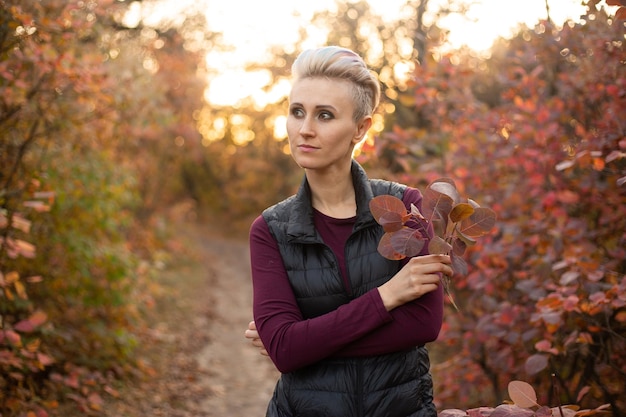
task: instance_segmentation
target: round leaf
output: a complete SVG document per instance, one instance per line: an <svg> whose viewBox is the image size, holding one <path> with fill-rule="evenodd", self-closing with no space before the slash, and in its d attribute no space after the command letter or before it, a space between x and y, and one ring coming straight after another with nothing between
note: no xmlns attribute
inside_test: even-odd
<svg viewBox="0 0 626 417"><path fill-rule="evenodd" d="M421 251L425 243L424 239L419 231L408 227L403 227L402 229L392 234L390 240L393 250L399 253L410 257L418 255Z"/></svg>
<svg viewBox="0 0 626 417"><path fill-rule="evenodd" d="M455 223L457 223L470 217L475 211L473 206L467 203L462 203L455 205L450 213L450 220Z"/></svg>
<svg viewBox="0 0 626 417"><path fill-rule="evenodd" d="M381 195L375 197L370 201L369 205L370 211L375 220L380 223L381 217L388 213L395 213L402 217L407 213L406 207L402 201L396 197L389 195Z"/></svg>
<svg viewBox="0 0 626 417"><path fill-rule="evenodd" d="M384 257L391 260L400 260L405 258L406 256L394 250L391 243L391 239L392 233L385 233L379 242L378 248L378 252Z"/></svg>
<svg viewBox="0 0 626 417"><path fill-rule="evenodd" d="M452 249L452 245L451 245L439 236L434 236L430 241L428 247L430 254L448 254Z"/></svg>
<svg viewBox="0 0 626 417"><path fill-rule="evenodd" d="M488 208L479 207L475 209L474 213L468 218L462 221L461 226L461 233L472 238L481 236L489 232L494 227L496 219L496 215L494 211Z"/></svg>
<svg viewBox="0 0 626 417"><path fill-rule="evenodd" d="M548 356L544 354L533 354L526 360L525 367L526 372L530 375L536 374L545 369L548 365Z"/></svg>
<svg viewBox="0 0 626 417"><path fill-rule="evenodd" d="M444 178L433 181L429 186L429 188L437 192L445 195L451 198L454 204L460 202L460 197L455 185L454 181L448 178Z"/></svg>
<svg viewBox="0 0 626 417"><path fill-rule="evenodd" d="M508 392L511 399L514 403L516 405L523 408L528 408L533 407L537 405L537 396L535 391L533 387L529 384L525 382L521 381L511 381L508 385Z"/></svg>
<svg viewBox="0 0 626 417"><path fill-rule="evenodd" d="M385 212L379 217L378 222L383 228L385 232L394 232L402 229L403 225L403 218L401 214L394 212Z"/></svg>

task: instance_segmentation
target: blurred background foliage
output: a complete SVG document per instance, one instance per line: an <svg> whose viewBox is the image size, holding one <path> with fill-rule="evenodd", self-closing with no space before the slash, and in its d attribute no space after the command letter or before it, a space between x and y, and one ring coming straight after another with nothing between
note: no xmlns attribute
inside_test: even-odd
<svg viewBox="0 0 626 417"><path fill-rule="evenodd" d="M219 106L204 100L208 77L207 52L228 48L197 11L156 25L124 23L125 12L137 1L1 0L0 9L0 415L13 416L31 412L43 415L61 401L72 400L87 413L98 413L102 392L111 392L111 382L142 370L136 335L142 329L144 313L153 305L151 279L175 249L176 221L218 222L243 238L251 221L266 206L295 192L302 175L289 156L283 129L286 98L262 104L249 97L232 106ZM502 403L509 380L520 379L533 383L544 404L578 404L586 409L609 403L615 416L626 415L626 183L626 64L623 7L609 13L593 0L581 20L558 27L548 19L495 43L489 55L479 55L468 49L442 52L446 31L424 19L428 0L407 2L413 15L393 23L383 22L364 1L337 3L337 13L319 12L310 23L328 31L327 43L349 47L362 54L379 75L385 94L371 134L356 156L372 176L393 179L421 188L440 176L454 177L461 192L498 212L496 231L469 252L469 276L457 278L454 285L459 312L449 309L440 341L432 346L437 405L441 408L467 408ZM276 48L269 59L249 67L269 71L268 91L288 79L288 69L307 39L304 31L292 48ZM452 0L434 13L439 17L463 10Z"/></svg>

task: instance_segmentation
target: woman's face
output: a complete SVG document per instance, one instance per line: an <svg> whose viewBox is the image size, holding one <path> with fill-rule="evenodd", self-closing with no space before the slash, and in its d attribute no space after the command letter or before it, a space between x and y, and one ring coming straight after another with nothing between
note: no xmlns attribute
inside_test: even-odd
<svg viewBox="0 0 626 417"><path fill-rule="evenodd" d="M371 118L368 116L358 123L353 121L354 105L352 91L354 87L351 82L343 80L320 78L304 78L295 82L291 91L289 113L287 120L287 131L292 156L298 165L306 169L326 170L335 167L345 167L345 164L350 164L354 147L363 137L371 124Z"/></svg>

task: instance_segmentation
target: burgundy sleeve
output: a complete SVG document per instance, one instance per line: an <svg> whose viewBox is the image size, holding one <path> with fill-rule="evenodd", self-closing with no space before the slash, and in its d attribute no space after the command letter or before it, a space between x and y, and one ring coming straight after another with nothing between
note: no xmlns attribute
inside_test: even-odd
<svg viewBox="0 0 626 417"><path fill-rule="evenodd" d="M250 232L250 250L253 286L253 315L261 339L276 367L282 372L289 372L306 366L331 356L375 329L392 320L391 315L386 310L376 288L375 289L327 314L311 319L304 320L301 314L287 276L276 242L263 218L259 217L253 222Z"/></svg>
<svg viewBox="0 0 626 417"><path fill-rule="evenodd" d="M427 294L416 300L391 310L392 321L370 332L338 353L341 356L358 356L383 354L406 349L436 340L439 334L443 319L443 289L441 285L437 290ZM411 202L421 209L421 203L422 195L417 189L408 187L404 195L403 201L409 211ZM428 254L427 245L420 255ZM432 236L432 230L429 230L429 235Z"/></svg>

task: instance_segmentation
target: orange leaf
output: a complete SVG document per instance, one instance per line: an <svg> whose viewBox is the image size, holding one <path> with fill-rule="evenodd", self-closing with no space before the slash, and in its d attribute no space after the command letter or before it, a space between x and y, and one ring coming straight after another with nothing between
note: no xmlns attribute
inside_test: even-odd
<svg viewBox="0 0 626 417"><path fill-rule="evenodd" d="M26 258L34 258L36 250L34 245L28 242L18 239L16 239L14 243L15 247L19 254Z"/></svg>
<svg viewBox="0 0 626 417"><path fill-rule="evenodd" d="M461 203L454 206L450 214L450 218L452 222L457 223L470 217L475 211L473 206L467 203Z"/></svg>
<svg viewBox="0 0 626 417"><path fill-rule="evenodd" d="M622 323L626 322L626 311L621 311L617 313L615 317L615 320L621 323Z"/></svg>

